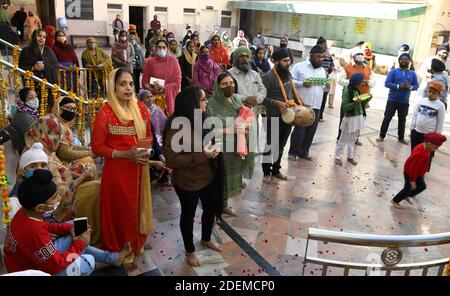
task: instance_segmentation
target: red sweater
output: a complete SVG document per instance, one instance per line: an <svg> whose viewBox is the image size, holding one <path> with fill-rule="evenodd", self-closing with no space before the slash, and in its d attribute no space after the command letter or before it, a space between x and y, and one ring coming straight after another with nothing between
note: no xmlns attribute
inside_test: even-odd
<svg viewBox="0 0 450 296"><path fill-rule="evenodd" d="M426 150L424 144L418 144L413 150L410 156L406 161L404 167L404 172L408 175L411 182L415 182L418 177L423 177L428 170L430 162L430 151Z"/></svg>
<svg viewBox="0 0 450 296"><path fill-rule="evenodd" d="M87 245L83 241L75 240L69 249L62 253L56 250L51 238L50 233L60 236L69 235L73 226L71 224L59 223L51 223L33 220L26 216L23 208L17 212L12 221L5 241L4 250L5 255L4 260L8 272L15 272L24 271L29 269L38 270L51 274L56 274L64 269L76 259ZM73 259L73 254L79 255Z"/></svg>

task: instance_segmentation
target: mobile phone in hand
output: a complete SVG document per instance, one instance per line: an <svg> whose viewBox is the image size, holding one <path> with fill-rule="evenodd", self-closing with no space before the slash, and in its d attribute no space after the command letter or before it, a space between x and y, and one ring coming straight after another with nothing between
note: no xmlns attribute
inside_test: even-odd
<svg viewBox="0 0 450 296"><path fill-rule="evenodd" d="M75 237L79 236L88 230L88 218L86 217L82 217L80 218L75 218L74 221L74 235Z"/></svg>

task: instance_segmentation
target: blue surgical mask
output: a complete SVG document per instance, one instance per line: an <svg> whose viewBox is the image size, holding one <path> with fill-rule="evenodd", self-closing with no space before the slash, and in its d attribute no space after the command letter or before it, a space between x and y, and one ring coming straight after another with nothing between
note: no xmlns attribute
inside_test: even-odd
<svg viewBox="0 0 450 296"><path fill-rule="evenodd" d="M167 52L166 50L161 49L160 51L159 49L157 53L159 57L164 58L166 56Z"/></svg>
<svg viewBox="0 0 450 296"><path fill-rule="evenodd" d="M35 99L26 102L26 105L35 110L37 110L39 106L39 102L38 98L33 98Z"/></svg>
<svg viewBox="0 0 450 296"><path fill-rule="evenodd" d="M25 174L25 178L29 178L33 176L34 170L33 168L32 170L26 171Z"/></svg>

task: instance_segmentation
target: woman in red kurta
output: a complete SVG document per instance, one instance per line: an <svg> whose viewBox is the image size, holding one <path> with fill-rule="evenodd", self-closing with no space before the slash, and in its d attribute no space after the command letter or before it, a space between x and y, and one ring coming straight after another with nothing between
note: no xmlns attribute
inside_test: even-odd
<svg viewBox="0 0 450 296"><path fill-rule="evenodd" d="M137 267L133 263L134 255L142 253L147 236L153 232L153 224L149 169L148 165L149 155L148 150L143 148L137 148L139 140L148 138L152 139L150 124L150 114L145 105L137 101L134 92L133 77L127 69L119 68L110 73L108 87L108 102L97 114L92 137L92 149L95 155L105 157L100 192L100 217L102 248L111 251L121 250L124 243L130 241L133 252L127 259L124 265L129 271Z"/></svg>
<svg viewBox="0 0 450 296"><path fill-rule="evenodd" d="M226 48L222 45L221 38L220 36L216 34L217 35L212 36L210 49L211 59L217 64L224 70L226 70L229 63L229 57Z"/></svg>
<svg viewBox="0 0 450 296"><path fill-rule="evenodd" d="M168 54L168 46L166 40L160 40L156 42L157 55L154 57L147 58L144 68L143 76L141 84L143 88L150 90L155 97L155 102L168 116L173 113L174 109L175 96L179 93L181 86L182 74L177 58ZM150 84L150 80L152 77L164 80L164 86L155 84ZM162 107L159 98L164 98L165 105Z"/></svg>

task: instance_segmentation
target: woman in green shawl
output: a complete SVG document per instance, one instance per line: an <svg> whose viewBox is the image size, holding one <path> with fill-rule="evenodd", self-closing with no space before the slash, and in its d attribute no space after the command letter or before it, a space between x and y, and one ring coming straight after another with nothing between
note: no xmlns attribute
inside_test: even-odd
<svg viewBox="0 0 450 296"><path fill-rule="evenodd" d="M233 43L232 42L229 37L229 33L226 31L224 31L221 35L221 40L222 44L225 48L227 51L228 56L230 56L234 49Z"/></svg>
<svg viewBox="0 0 450 296"><path fill-rule="evenodd" d="M254 153L250 153L244 158L236 153L236 134L242 132L248 132L251 126L253 130L253 124L243 123L235 123L243 106L241 102L241 96L235 93L235 84L233 78L229 72L224 72L217 77L215 84L215 91L213 97L208 101L207 112L210 117L220 120L223 128L218 132L222 132L224 141L223 148L224 164L225 168L224 177L224 208L223 212L230 215L236 216L236 214L228 205L227 199L241 194L243 187L243 174L252 174L254 166Z"/></svg>

